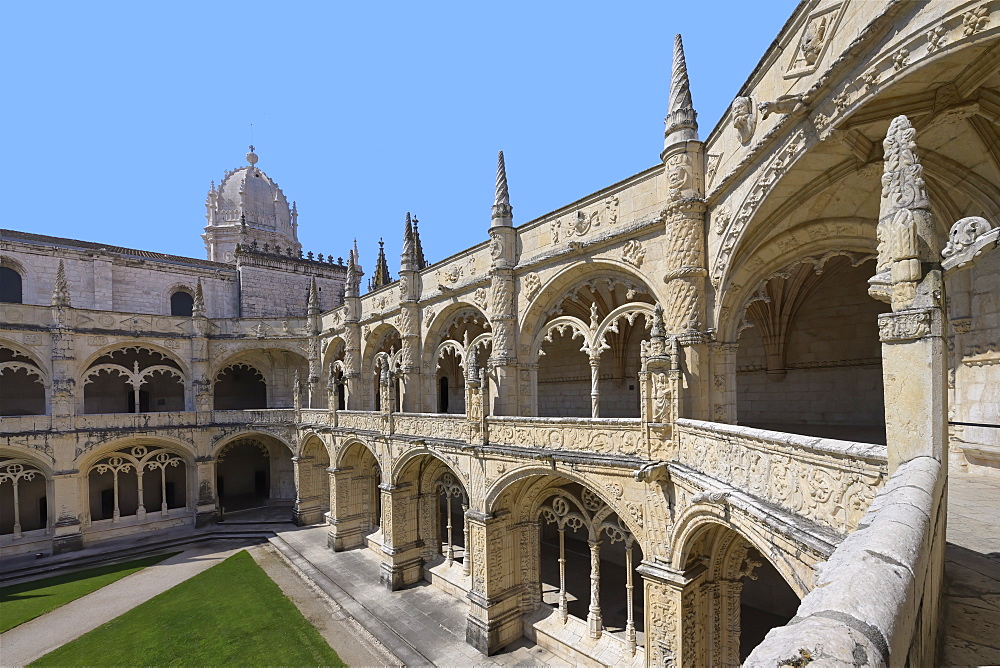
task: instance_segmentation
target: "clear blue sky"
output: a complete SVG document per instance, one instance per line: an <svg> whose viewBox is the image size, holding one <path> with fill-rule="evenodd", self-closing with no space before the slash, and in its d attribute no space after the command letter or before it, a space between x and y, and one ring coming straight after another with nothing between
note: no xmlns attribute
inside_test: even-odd
<svg viewBox="0 0 1000 668"><path fill-rule="evenodd" d="M706 137L793 10L793 0L634 3L554 2L373 3L321 2L13 2L6 5L0 35L6 101L0 108L7 215L0 227L205 258L201 239L209 181L244 163L252 123L260 166L297 202L303 249L346 256L351 237L358 236L363 265L371 271L379 236L384 236L395 276L405 211L418 214L427 259L434 262L487 238L497 149L505 150L515 221L518 225L658 163L668 91L673 34L682 32L702 138Z"/></svg>

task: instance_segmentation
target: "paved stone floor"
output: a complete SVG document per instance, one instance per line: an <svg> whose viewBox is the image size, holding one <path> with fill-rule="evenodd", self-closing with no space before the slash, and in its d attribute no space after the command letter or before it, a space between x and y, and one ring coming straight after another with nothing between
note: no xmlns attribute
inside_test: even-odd
<svg viewBox="0 0 1000 668"><path fill-rule="evenodd" d="M406 666L430 665L449 666L571 666L543 648L522 641L493 656L485 657L465 642L467 605L448 594L426 583L391 593L379 586L379 563L377 557L364 549L335 553L326 548L326 526L313 526L279 531L273 542L277 548Z"/></svg>
<svg viewBox="0 0 1000 668"><path fill-rule="evenodd" d="M984 477L972 476L953 467L950 472L946 562L945 631L943 662L947 666L1000 665L1000 476Z"/></svg>

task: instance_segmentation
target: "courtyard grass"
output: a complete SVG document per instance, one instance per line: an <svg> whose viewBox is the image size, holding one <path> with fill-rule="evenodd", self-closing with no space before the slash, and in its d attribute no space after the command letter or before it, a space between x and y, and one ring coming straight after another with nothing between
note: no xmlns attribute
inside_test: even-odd
<svg viewBox="0 0 1000 668"><path fill-rule="evenodd" d="M31 666L116 666L131 665L345 666L336 653L246 551L242 551L39 659Z"/></svg>
<svg viewBox="0 0 1000 668"><path fill-rule="evenodd" d="M77 572L0 588L0 633L27 622L129 575L161 561L177 553L169 553L121 563L102 566Z"/></svg>

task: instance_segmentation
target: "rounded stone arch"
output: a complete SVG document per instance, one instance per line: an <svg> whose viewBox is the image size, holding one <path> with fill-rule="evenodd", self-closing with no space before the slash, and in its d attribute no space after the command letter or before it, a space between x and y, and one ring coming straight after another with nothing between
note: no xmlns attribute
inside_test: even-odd
<svg viewBox="0 0 1000 668"><path fill-rule="evenodd" d="M339 468L352 465L348 463L348 457L354 457L363 458L365 450L374 460L380 470L384 469L382 459L374 446L357 437L348 437L341 445L335 446L333 455L331 458L332 466Z"/></svg>
<svg viewBox="0 0 1000 668"><path fill-rule="evenodd" d="M538 494L528 503L520 503L518 521L533 521L546 498L545 492L552 487L551 483L560 477L568 482L576 483L589 490L600 498L621 520L636 539L637 543L646 554L653 554L647 548L645 538L646 534L629 512L618 500L610 498L604 486L576 472L558 467L554 469L536 465L528 465L507 472L488 486L480 510L485 513L493 513L498 509L497 504L505 492L512 491L517 483L538 477L540 482L546 478L550 479L547 484L541 486L534 490L529 486L517 491L521 494Z"/></svg>
<svg viewBox="0 0 1000 668"><path fill-rule="evenodd" d="M113 452L137 446L164 448L175 451L184 460L185 466L194 467L198 456L197 447L191 442L171 436L159 434L155 436L130 436L115 438L99 443L74 459L74 467L83 474L102 458Z"/></svg>
<svg viewBox="0 0 1000 668"><path fill-rule="evenodd" d="M283 437L275 433L261 429L250 429L250 430L227 434L218 438L212 445L211 450L211 456L216 459L220 452L235 441L246 438L263 437L265 440L270 439L284 446L289 456L297 456L299 453L295 444L288 441ZM278 451L283 453L286 451Z"/></svg>
<svg viewBox="0 0 1000 668"><path fill-rule="evenodd" d="M374 372L374 362L376 354L383 351L382 349L385 343L394 336L401 342L402 338L398 329L391 323L383 322L375 326L369 334L362 341L362 351L361 372L364 378Z"/></svg>
<svg viewBox="0 0 1000 668"><path fill-rule="evenodd" d="M407 481L407 476L411 473L409 469L423 456L428 456L435 460L456 477L468 495L471 507L473 496L471 482L454 464L446 459L440 454L425 446L417 446L402 453L391 465L387 473L387 482L395 486ZM420 476L412 478L414 480L423 480Z"/></svg>
<svg viewBox="0 0 1000 668"><path fill-rule="evenodd" d="M49 370L46 364L47 360L35 353L30 347L22 345L10 339L0 337L0 348L7 348L19 356L28 358L44 375L47 382L50 376Z"/></svg>
<svg viewBox="0 0 1000 668"><path fill-rule="evenodd" d="M96 360L103 356L111 354L119 350L126 350L132 348L148 350L165 357L175 364L187 380L191 377L189 365L172 350L154 343L143 341L123 341L103 346L89 355L82 363L77 366L77 380L81 379Z"/></svg>
<svg viewBox="0 0 1000 668"><path fill-rule="evenodd" d="M262 363L261 357L269 351L277 350L299 358L299 362L307 367L308 363L305 351L299 346L278 340L267 340L240 345L237 349L226 352L224 357L214 363L209 374L209 378L216 378L220 371L235 363L243 362L255 367L264 375L266 381L274 381L270 376L273 366L268 363ZM246 361L256 357L255 363Z"/></svg>
<svg viewBox="0 0 1000 668"><path fill-rule="evenodd" d="M801 599L810 590L806 578L812 573L812 565L800 561L801 571L796 571L790 567L790 563L773 559L773 552L775 547L772 541L760 534L757 526L744 518L738 513L724 513L722 507L701 502L685 509L678 518L671 531L669 543L671 547L670 562L676 568L683 569L690 555L690 551L704 532L720 527L739 535L763 556L767 559L788 585Z"/></svg>
<svg viewBox="0 0 1000 668"><path fill-rule="evenodd" d="M30 448L13 444L9 444L0 448L0 459L16 459L29 463L40 471L41 471L48 481L53 476L56 469L54 459L49 455L43 452Z"/></svg>
<svg viewBox="0 0 1000 668"><path fill-rule="evenodd" d="M719 341L735 341L741 325L741 314L755 293L766 281L795 264L812 263L819 271L832 258L840 256L851 258L852 263L874 258L876 253L875 229L876 221L862 218L845 218L841 219L817 219L809 221L789 230L789 234L810 234L810 241L792 248L782 246L783 236L775 237L759 249L753 261L746 263L735 269L716 300L716 325ZM850 230L848 235L838 236L838 231Z"/></svg>
<svg viewBox="0 0 1000 668"><path fill-rule="evenodd" d="M442 337L455 317L465 311L473 312L487 324L487 328L492 330L492 324L487 314L478 306L468 301L457 300L446 305L434 315L430 324L423 328L423 359L430 364L434 363L434 356Z"/></svg>
<svg viewBox="0 0 1000 668"><path fill-rule="evenodd" d="M51 501L53 497L53 478L54 468L51 460L37 451L17 446L9 447L0 448L0 534L13 536L15 540L20 539L25 532L38 532L50 529L56 519L56 509Z"/></svg>
<svg viewBox="0 0 1000 668"><path fill-rule="evenodd" d="M51 376L41 359L29 349L0 338L0 415L44 415L50 412Z"/></svg>
<svg viewBox="0 0 1000 668"><path fill-rule="evenodd" d="M21 304L29 305L33 303L32 296L34 295L37 284L37 277L33 268L22 263L9 255L0 255L0 267L10 269L18 273L21 278Z"/></svg>
<svg viewBox="0 0 1000 668"><path fill-rule="evenodd" d="M191 284L184 282L176 282L169 287L163 294L163 313L176 317L173 312L173 305L174 295L178 293L183 293L189 296L193 305L196 290Z"/></svg>
<svg viewBox="0 0 1000 668"><path fill-rule="evenodd" d="M342 358L346 353L346 341L343 335L335 335L327 340L327 344L323 354L323 368L328 371L330 364L337 360Z"/></svg>
<svg viewBox="0 0 1000 668"><path fill-rule="evenodd" d="M322 446L325 451L327 456L332 463L333 459L333 451L331 447L319 433L313 430L306 430L298 441L297 452L302 456L307 456L307 447L311 444L318 442Z"/></svg>
<svg viewBox="0 0 1000 668"><path fill-rule="evenodd" d="M591 281L612 278L628 281L640 288L656 302L662 302L666 295L657 291L660 286L652 279L632 265L608 258L600 258L594 260L578 263L571 263L551 277L524 307L519 308L521 327L519 340L524 342L533 340L538 330L546 319L546 311L554 306L570 288Z"/></svg>
<svg viewBox="0 0 1000 668"><path fill-rule="evenodd" d="M287 507L291 515L299 520L293 509L298 492L293 458L300 455L293 444L276 434L264 429L250 429L221 437L213 446L212 453L215 469L216 494L224 513L266 506Z"/></svg>

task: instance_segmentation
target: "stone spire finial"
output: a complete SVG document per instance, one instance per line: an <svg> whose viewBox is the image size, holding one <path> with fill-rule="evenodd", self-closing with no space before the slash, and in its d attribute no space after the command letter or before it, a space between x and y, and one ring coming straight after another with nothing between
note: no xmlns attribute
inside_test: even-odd
<svg viewBox="0 0 1000 668"><path fill-rule="evenodd" d="M310 316L318 315L320 311L319 299L318 294L318 290L315 276L312 276L310 283L307 304L307 314Z"/></svg>
<svg viewBox="0 0 1000 668"><path fill-rule="evenodd" d="M360 262L360 256L357 243L357 238L355 237L353 241L353 247L354 259L357 271L359 272L359 276L363 274L363 268Z"/></svg>
<svg viewBox="0 0 1000 668"><path fill-rule="evenodd" d="M369 290L373 290L387 285L392 282L391 276L389 272L384 250L384 240L380 238L379 245L379 251L373 275L369 283Z"/></svg>
<svg viewBox="0 0 1000 668"><path fill-rule="evenodd" d="M257 163L259 158L255 152L254 153L255 147L252 145L249 146L249 151L246 155L246 159L249 164L253 166Z"/></svg>
<svg viewBox="0 0 1000 668"><path fill-rule="evenodd" d="M406 216L402 249L401 256L401 271L413 271L418 269L413 228L412 224L411 213L407 212Z"/></svg>
<svg viewBox="0 0 1000 668"><path fill-rule="evenodd" d="M205 317L206 313L206 309L201 279L199 278L196 285L192 308L192 317Z"/></svg>
<svg viewBox="0 0 1000 668"><path fill-rule="evenodd" d="M415 215L412 217L415 252L415 256L418 270L422 270L428 266L422 247L422 243L420 238L418 226L418 220Z"/></svg>
<svg viewBox="0 0 1000 668"><path fill-rule="evenodd" d="M62 260L60 260L58 267L54 288L52 295L52 306L61 307L69 307L71 304L68 283L65 273L64 264Z"/></svg>
<svg viewBox="0 0 1000 668"><path fill-rule="evenodd" d="M923 169L916 150L916 132L906 115L899 115L891 122L884 143L884 166L879 221L877 225L878 251L876 274L870 281L869 293L874 297L891 303L894 310L910 307L916 294L916 285L923 277L923 264L937 262L940 250L929 200L923 178Z"/></svg>
<svg viewBox="0 0 1000 668"><path fill-rule="evenodd" d="M359 297L360 278L362 274L357 265L356 258L356 250L352 248L349 251L347 267L347 272L344 297Z"/></svg>
<svg viewBox="0 0 1000 668"><path fill-rule="evenodd" d="M677 34L674 41L671 82L668 109L668 113L665 119L665 147L680 141L697 140L697 130L696 113L693 106L687 69L681 35Z"/></svg>
<svg viewBox="0 0 1000 668"><path fill-rule="evenodd" d="M512 226L512 208L510 204L508 186L503 151L499 151L496 178L495 200L492 209L493 226Z"/></svg>

